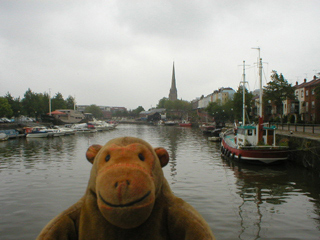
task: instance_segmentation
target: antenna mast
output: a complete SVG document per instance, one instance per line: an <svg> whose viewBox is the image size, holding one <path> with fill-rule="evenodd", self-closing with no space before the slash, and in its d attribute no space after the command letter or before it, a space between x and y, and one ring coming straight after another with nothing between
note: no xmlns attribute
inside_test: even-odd
<svg viewBox="0 0 320 240"><path fill-rule="evenodd" d="M251 48L253 49L257 49L258 51L258 60L259 76L260 85L259 102L259 117L262 117L262 99L263 95L262 84L262 58L260 56L260 47L256 47L258 48Z"/></svg>
<svg viewBox="0 0 320 240"><path fill-rule="evenodd" d="M245 99L245 85L247 82L245 80L245 61L243 61L243 81L241 82L243 85L243 126L245 126L245 114L246 110Z"/></svg>
<svg viewBox="0 0 320 240"><path fill-rule="evenodd" d="M51 107L51 88L49 88L49 114L51 117L51 110L52 112Z"/></svg>

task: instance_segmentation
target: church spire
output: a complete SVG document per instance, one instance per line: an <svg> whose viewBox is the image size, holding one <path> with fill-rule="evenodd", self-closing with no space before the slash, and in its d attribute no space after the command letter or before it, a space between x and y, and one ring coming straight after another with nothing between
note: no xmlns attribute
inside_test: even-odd
<svg viewBox="0 0 320 240"><path fill-rule="evenodd" d="M171 86L171 88L169 94L169 100L173 101L177 100L177 92L176 83L175 74L174 61L173 63L172 79Z"/></svg>

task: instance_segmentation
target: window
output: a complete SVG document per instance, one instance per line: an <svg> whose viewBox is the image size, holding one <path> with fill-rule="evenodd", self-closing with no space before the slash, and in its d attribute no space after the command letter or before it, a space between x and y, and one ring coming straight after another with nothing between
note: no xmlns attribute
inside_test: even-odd
<svg viewBox="0 0 320 240"><path fill-rule="evenodd" d="M315 102L313 100L311 103L311 108L315 108Z"/></svg>
<svg viewBox="0 0 320 240"><path fill-rule="evenodd" d="M312 89L312 95L316 94L315 93L314 89Z"/></svg>
<svg viewBox="0 0 320 240"><path fill-rule="evenodd" d="M296 96L298 96L298 89L295 93Z"/></svg>
<svg viewBox="0 0 320 240"><path fill-rule="evenodd" d="M308 92L310 91L306 90L306 96L308 96Z"/></svg>
<svg viewBox="0 0 320 240"><path fill-rule="evenodd" d="M303 99L304 95L304 90L302 88L301 92L301 96Z"/></svg>
<svg viewBox="0 0 320 240"><path fill-rule="evenodd" d="M308 112L308 102L306 102L306 112Z"/></svg>

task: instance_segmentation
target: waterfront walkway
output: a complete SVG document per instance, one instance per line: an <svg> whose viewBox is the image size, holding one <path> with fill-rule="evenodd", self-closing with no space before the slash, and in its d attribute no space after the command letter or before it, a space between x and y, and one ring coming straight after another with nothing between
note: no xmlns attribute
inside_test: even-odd
<svg viewBox="0 0 320 240"><path fill-rule="evenodd" d="M277 134L282 135L289 136L293 136L302 138L306 138L314 140L320 141L320 133L304 132L293 131L283 130L277 129Z"/></svg>

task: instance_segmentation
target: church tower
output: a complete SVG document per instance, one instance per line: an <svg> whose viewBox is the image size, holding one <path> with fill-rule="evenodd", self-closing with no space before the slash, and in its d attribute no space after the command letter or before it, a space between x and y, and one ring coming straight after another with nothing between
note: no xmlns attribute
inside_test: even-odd
<svg viewBox="0 0 320 240"><path fill-rule="evenodd" d="M176 85L175 74L174 61L173 63L173 68L172 77L171 88L169 94L169 100L173 101L177 100L177 90Z"/></svg>

